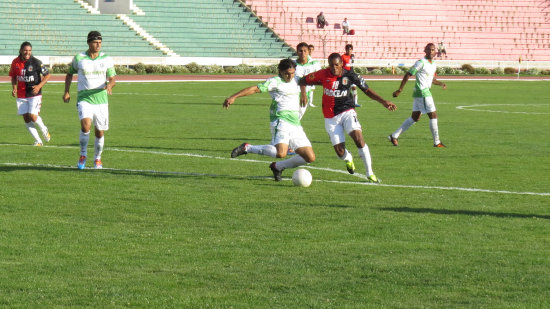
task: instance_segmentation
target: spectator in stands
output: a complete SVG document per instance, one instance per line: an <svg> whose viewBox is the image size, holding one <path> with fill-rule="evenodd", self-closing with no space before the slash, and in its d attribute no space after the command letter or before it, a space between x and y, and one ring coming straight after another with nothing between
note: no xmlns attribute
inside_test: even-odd
<svg viewBox="0 0 550 309"><path fill-rule="evenodd" d="M97 31L90 31L87 37L88 50L78 54L74 57L65 78L65 91L63 97L63 101L67 104L70 100L70 88L72 81L73 74L78 74L78 93L76 106L78 111L81 127L79 140L80 144L80 157L77 165L78 169L84 169L87 157L87 149L91 127L93 122L95 130L95 155L94 166L97 170L102 168L101 156L104 145L104 131L108 130L109 126L108 101L108 95L112 95L112 88L116 85L115 78L116 74L112 58L101 52L102 42L102 35Z"/></svg>
<svg viewBox="0 0 550 309"><path fill-rule="evenodd" d="M347 20L347 19L346 17L342 23L343 33L344 34L349 35L350 33L349 34L350 28L350 24Z"/></svg>
<svg viewBox="0 0 550 309"><path fill-rule="evenodd" d="M42 119L39 115L42 101L42 87L46 84L50 77L49 71L46 67L42 66L42 62L32 55L32 45L28 42L23 42L20 47L19 56L12 61L11 67L9 73L12 85L12 96L16 98L18 114L22 116L28 131L35 140L34 146L42 146L42 141L36 129L37 125L40 129L46 142L50 142L50 134Z"/></svg>
<svg viewBox="0 0 550 309"><path fill-rule="evenodd" d="M440 58L441 58L444 53L445 57L446 58L447 58L446 51L446 47L443 40L438 45L438 50L437 57Z"/></svg>
<svg viewBox="0 0 550 309"><path fill-rule="evenodd" d="M413 96L414 99L411 117L407 118L397 130L388 136L389 141L395 146L398 146L398 140L399 136L417 122L422 114L427 114L430 120L429 125L433 139L434 147L443 148L446 146L439 140L438 125L438 121L434 101L430 89L432 84L442 86L443 89L446 89L446 84L441 82L436 79L436 65L433 59L436 54L436 49L434 43L429 43L425 48L425 57L417 61L411 69L407 72L402 80L398 90L393 93L393 97L398 97L408 80L413 75L417 76Z"/></svg>
<svg viewBox="0 0 550 309"><path fill-rule="evenodd" d="M355 73L354 70L354 65L355 57L353 53L353 45L348 43L345 47L345 53L342 57L343 64L343 68L350 71L351 73ZM357 88L355 84L353 84L350 89L351 89L351 93L354 101L355 107L360 107L362 106L358 103Z"/></svg>
<svg viewBox="0 0 550 309"><path fill-rule="evenodd" d="M320 12L316 19L317 19L317 27L320 28L324 28L324 27L329 25L325 18L325 15L324 17L323 12Z"/></svg>

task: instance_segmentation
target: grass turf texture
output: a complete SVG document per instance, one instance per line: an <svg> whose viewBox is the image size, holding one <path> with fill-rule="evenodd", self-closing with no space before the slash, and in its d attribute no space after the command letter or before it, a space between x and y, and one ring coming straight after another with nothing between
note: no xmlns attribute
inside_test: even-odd
<svg viewBox="0 0 550 309"><path fill-rule="evenodd" d="M346 174L344 162L337 159L325 133L320 107L310 108L302 122L318 157L311 166L314 182L310 188L297 188L289 180L293 171L284 171L285 182L274 182L268 164L272 159L251 154L230 161L230 150L241 143L264 144L270 140L268 121L269 96L265 93L239 99L228 111L221 108L224 98L253 82L119 83L110 99L111 128L105 136L104 170L76 170L79 125L75 105L77 85L73 85L73 102L62 104L62 84L46 84L41 116L52 132L52 141L43 148L31 147L32 141L16 111L9 84L0 84L3 101L0 112L0 307L115 307L264 308L495 307L549 307L550 273L549 247L550 195L514 194L523 192L550 193L548 143L541 133L549 130L550 92L547 82L448 81L445 92L435 85L433 92L438 109L440 134L447 149L433 149L426 116L400 137L400 147L392 147L386 137L410 115L412 82L395 102L400 109L392 114L361 94L358 112L373 159L375 172L384 185L363 185L360 178ZM370 86L386 99L397 88L398 82L371 81ZM365 173L355 147L350 143L359 175ZM92 162L94 138L90 139L88 167ZM485 189L489 192L462 191L456 188ZM320 106L320 88L314 102Z"/></svg>

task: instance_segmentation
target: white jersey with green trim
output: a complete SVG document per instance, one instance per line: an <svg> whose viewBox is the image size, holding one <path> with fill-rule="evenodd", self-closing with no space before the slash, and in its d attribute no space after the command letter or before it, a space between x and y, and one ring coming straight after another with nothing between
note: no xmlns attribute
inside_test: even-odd
<svg viewBox="0 0 550 309"><path fill-rule="evenodd" d="M86 51L75 56L69 69L69 74L78 74L78 101L85 101L92 104L108 104L107 93L105 89L107 78L112 77L116 75L113 59L102 52L101 51L98 57L94 59L90 58Z"/></svg>
<svg viewBox="0 0 550 309"><path fill-rule="evenodd" d="M434 61L431 61L425 58L424 58L417 61L414 65L409 71L409 73L416 76L415 88L413 93L413 97L427 97L432 96L430 90L432 83L434 77L436 72L436 65Z"/></svg>
<svg viewBox="0 0 550 309"><path fill-rule="evenodd" d="M300 126L299 114L300 98L300 88L298 84L298 78L296 77L287 83L281 77L277 76L268 79L263 83L257 85L261 92L268 92L273 99L270 108L270 121L276 121L274 120L282 119L294 125Z"/></svg>
<svg viewBox="0 0 550 309"><path fill-rule="evenodd" d="M310 57L308 57L308 61L304 64L300 64L297 60L296 62L295 60L296 66L295 76L299 78L303 77L311 73L321 70L321 65L319 61L315 60L314 60ZM306 91L310 91L316 88L313 86L306 86Z"/></svg>

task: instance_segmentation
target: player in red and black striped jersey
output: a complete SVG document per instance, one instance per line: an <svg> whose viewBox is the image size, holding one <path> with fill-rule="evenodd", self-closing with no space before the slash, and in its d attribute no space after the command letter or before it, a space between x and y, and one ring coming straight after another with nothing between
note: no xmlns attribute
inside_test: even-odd
<svg viewBox="0 0 550 309"><path fill-rule="evenodd" d="M346 161L346 167L349 173L353 174L355 169L352 156L345 146L345 134L348 134L354 141L358 148L359 154L366 168L366 175L369 182L379 183L380 182L372 170L372 162L369 149L363 138L362 129L357 117L355 110L355 104L351 92L352 85L356 85L360 89L370 98L377 101L390 111L394 111L397 107L393 103L382 98L367 85L365 81L361 76L343 68L342 57L337 53L333 53L328 57L329 68L312 73L304 77L300 80L300 84L304 93L306 85L323 85L322 109L325 119L325 128L330 138L335 151L339 158Z"/></svg>
<svg viewBox="0 0 550 309"><path fill-rule="evenodd" d="M22 115L28 130L35 140L34 146L42 146L42 141L35 126L38 126L42 132L44 138L46 142L50 142L50 134L42 119L39 115L42 101L42 88L50 78L49 70L43 66L41 61L32 56L32 45L28 42L23 42L20 48L18 57L13 60L11 66L9 74L11 78L12 88L12 96L16 97L17 106L19 115Z"/></svg>

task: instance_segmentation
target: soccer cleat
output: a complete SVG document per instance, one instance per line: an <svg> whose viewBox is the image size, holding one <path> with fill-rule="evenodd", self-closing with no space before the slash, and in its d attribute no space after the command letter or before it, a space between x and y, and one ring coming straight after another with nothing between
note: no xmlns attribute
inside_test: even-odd
<svg viewBox="0 0 550 309"><path fill-rule="evenodd" d="M361 107L361 105L357 103L356 102L355 107Z"/></svg>
<svg viewBox="0 0 550 309"><path fill-rule="evenodd" d="M287 153L287 155L293 156L291 155L296 155L296 154L295 150L289 147Z"/></svg>
<svg viewBox="0 0 550 309"><path fill-rule="evenodd" d="M77 168L81 170L85 168L86 158L86 156L80 156L79 160L77 164Z"/></svg>
<svg viewBox="0 0 550 309"><path fill-rule="evenodd" d="M371 183L381 183L381 181L376 177L377 176L373 174L373 175L367 177L367 181Z"/></svg>
<svg viewBox="0 0 550 309"><path fill-rule="evenodd" d="M246 149L249 145L248 143L244 143L240 145L232 150L231 154L231 158L234 158L247 153Z"/></svg>
<svg viewBox="0 0 550 309"><path fill-rule="evenodd" d="M281 181L282 179L282 169L280 172L276 167L276 162L272 162L269 166L273 173L275 181Z"/></svg>
<svg viewBox="0 0 550 309"><path fill-rule="evenodd" d="M310 103L307 104L311 107L316 107L316 105L314 105L314 104L310 102Z"/></svg>
<svg viewBox="0 0 550 309"><path fill-rule="evenodd" d="M49 142L51 138L51 136L48 130L44 135L43 133L44 138L46 142Z"/></svg>
<svg viewBox="0 0 550 309"><path fill-rule="evenodd" d="M40 147L44 145L40 142L36 141L33 145L33 146Z"/></svg>
<svg viewBox="0 0 550 309"><path fill-rule="evenodd" d="M346 161L346 166L347 170L349 173L350 174L354 174L355 170L355 166L353 161Z"/></svg>
<svg viewBox="0 0 550 309"><path fill-rule="evenodd" d="M441 143L435 144L434 143L434 147L439 148L446 148L446 146L444 144L440 142Z"/></svg>
<svg viewBox="0 0 550 309"><path fill-rule="evenodd" d="M388 137L389 141L391 142L393 146L398 146L398 138L394 138L391 134Z"/></svg>
<svg viewBox="0 0 550 309"><path fill-rule="evenodd" d="M94 165L95 169L102 169L102 163L100 159L96 159L94 162Z"/></svg>

